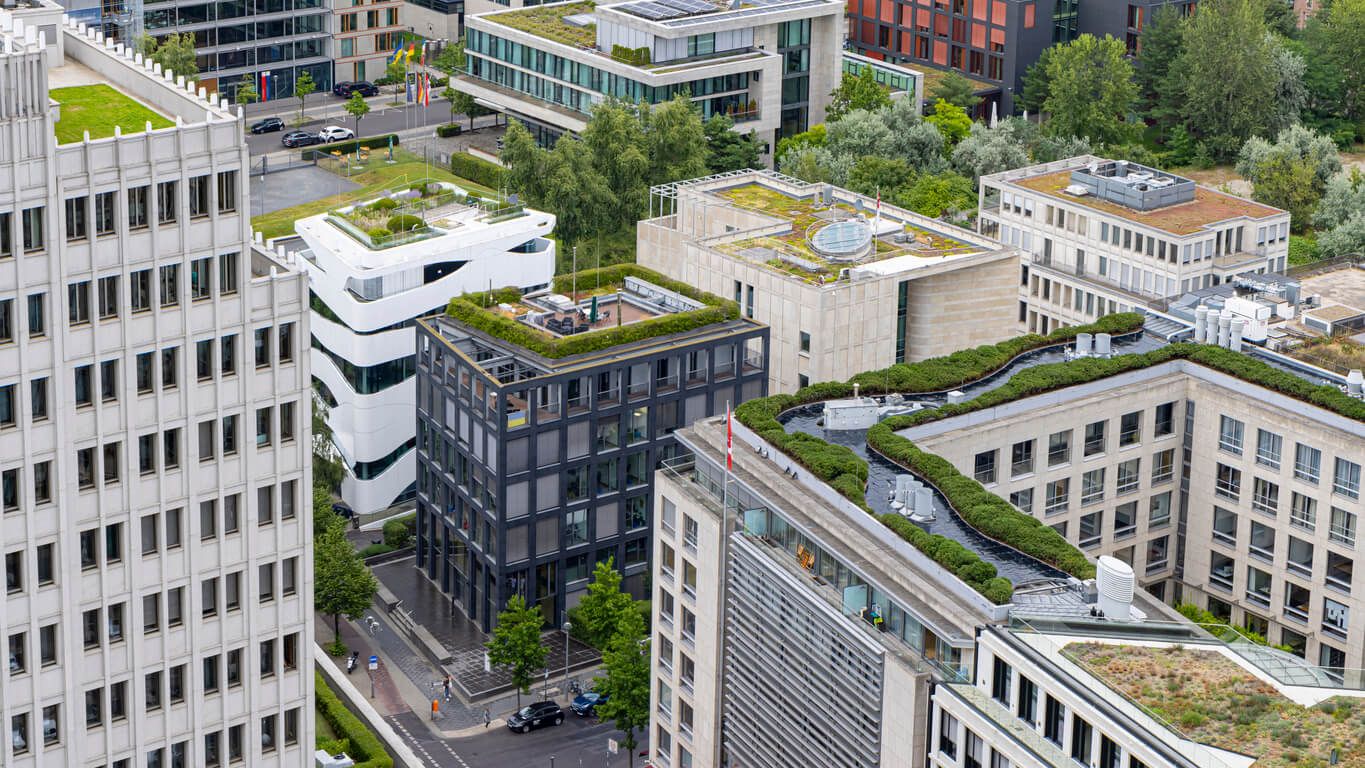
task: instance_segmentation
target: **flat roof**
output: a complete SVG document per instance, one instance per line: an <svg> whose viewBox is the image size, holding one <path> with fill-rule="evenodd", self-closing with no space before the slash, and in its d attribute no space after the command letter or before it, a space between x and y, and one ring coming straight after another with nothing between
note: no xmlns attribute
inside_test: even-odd
<svg viewBox="0 0 1365 768"><path fill-rule="evenodd" d="M116 125L123 135L145 132L147 123L151 123L153 129L170 127L175 124L172 120L144 103L108 84L107 80L90 68L68 57L63 65L48 70L49 97L60 105L59 118L53 127L59 144L77 143L84 140L84 135L87 130L92 140L114 136Z"/></svg>
<svg viewBox="0 0 1365 768"><path fill-rule="evenodd" d="M475 17L552 41L579 48L593 48L596 44L596 24L574 24L564 20L568 17L592 14L597 4L591 0L576 0L577 1L530 6L517 9L480 14Z"/></svg>
<svg viewBox="0 0 1365 768"><path fill-rule="evenodd" d="M1062 201L1086 207L1176 235L1188 235L1198 233L1210 225L1240 217L1260 219L1281 215L1283 211L1249 200L1197 185L1193 201L1166 206L1149 211L1140 211L1099 199L1093 196L1073 196L1063 191L1072 184L1071 171L1086 167L1085 165L1008 180L1008 182Z"/></svg>

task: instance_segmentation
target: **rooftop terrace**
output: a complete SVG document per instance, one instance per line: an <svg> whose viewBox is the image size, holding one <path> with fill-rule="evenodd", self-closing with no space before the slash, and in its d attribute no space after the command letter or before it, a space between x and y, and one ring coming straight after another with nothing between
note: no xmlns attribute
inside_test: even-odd
<svg viewBox="0 0 1365 768"><path fill-rule="evenodd" d="M593 48L596 43L596 23L575 24L565 20L569 17L592 13L597 5L592 0L529 6L518 9L487 14L479 17L487 20L552 41L579 48Z"/></svg>
<svg viewBox="0 0 1365 768"><path fill-rule="evenodd" d="M486 226L528 215L522 206L508 203L497 197L482 197L449 182L430 179L418 179L390 190L375 198L331 210L326 217L327 222L371 250L383 249L458 232L476 226Z"/></svg>
<svg viewBox="0 0 1365 768"><path fill-rule="evenodd" d="M1324 697L1310 705L1299 703L1222 652L1175 645L1147 645L1072 642L1061 651L1106 686L1118 692L1182 736L1199 743L1254 757L1255 768L1292 768L1298 766L1365 766L1365 701L1347 696Z"/></svg>
<svg viewBox="0 0 1365 768"><path fill-rule="evenodd" d="M1193 200L1144 211L1109 202L1090 195L1080 196L1069 194L1066 190L1071 184L1074 167L1010 180L1013 184L1063 200L1177 235L1195 234L1213 224L1241 217L1260 219L1283 214L1280 210L1202 186L1196 186Z"/></svg>
<svg viewBox="0 0 1365 768"><path fill-rule="evenodd" d="M841 270L902 257L909 257L935 263L949 257L966 256L986 249L956 237L948 224L933 226L927 218L910 221L890 205L880 212L841 190L826 203L814 189L801 196L761 183L749 183L713 192L716 197L740 208L791 222L786 231L771 232L769 227L750 237L720 238L717 249L753 261L817 285L840 278Z"/></svg>

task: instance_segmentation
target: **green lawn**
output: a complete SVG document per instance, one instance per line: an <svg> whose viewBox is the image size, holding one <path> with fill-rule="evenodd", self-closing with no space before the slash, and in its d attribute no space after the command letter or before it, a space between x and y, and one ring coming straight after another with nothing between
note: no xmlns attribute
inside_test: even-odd
<svg viewBox="0 0 1365 768"><path fill-rule="evenodd" d="M252 226L267 239L293 234L295 220L316 215L331 209L369 198L398 185L426 178L454 183L469 191L491 196L497 195L496 191L457 176L440 166L427 164L418 156L395 149L396 163L390 165L383 161L384 150L375 150L371 154L369 169L352 176L350 180L363 185L358 189L252 218ZM320 161L320 165L330 164L336 161Z"/></svg>
<svg viewBox="0 0 1365 768"><path fill-rule="evenodd" d="M52 99L60 104L60 118L54 127L59 144L81 142L87 130L92 140L114 136L115 126L119 126L124 134L144 132L148 121L156 128L171 127L173 121L157 113L108 85L97 84L53 89L49 92Z"/></svg>

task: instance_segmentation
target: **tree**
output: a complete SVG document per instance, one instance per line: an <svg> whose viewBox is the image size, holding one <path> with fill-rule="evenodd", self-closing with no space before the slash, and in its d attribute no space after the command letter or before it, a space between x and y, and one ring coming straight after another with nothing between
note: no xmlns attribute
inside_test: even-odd
<svg viewBox="0 0 1365 768"><path fill-rule="evenodd" d="M775 157L778 165L780 165L783 157L790 151L806 147L825 147L827 140L827 129L825 123L819 123L811 127L806 131L779 140Z"/></svg>
<svg viewBox="0 0 1365 768"><path fill-rule="evenodd" d="M1253 198L1259 201L1289 210L1294 230L1301 231L1307 227L1314 208L1333 178L1338 175L1342 167L1335 144L1330 137L1314 133L1301 125L1295 125L1280 132L1273 144L1258 137L1251 138L1242 146L1235 169L1253 183Z"/></svg>
<svg viewBox="0 0 1365 768"><path fill-rule="evenodd" d="M1333 0L1330 6L1319 11L1323 15L1322 36L1326 52L1341 74L1342 100L1345 116L1358 123L1365 119L1365 58L1360 55L1365 49L1365 0Z"/></svg>
<svg viewBox="0 0 1365 768"><path fill-rule="evenodd" d="M520 193L531 205L544 206L544 187L545 181L544 166L547 160L547 153L537 145L535 140L520 120L509 120L503 139L503 148L499 157L505 169L504 179L509 191Z"/></svg>
<svg viewBox="0 0 1365 768"><path fill-rule="evenodd" d="M1271 115L1267 122L1267 130L1277 132L1300 122L1301 114L1307 105L1308 94L1304 79L1307 69L1307 63L1299 54L1275 42L1273 60L1276 86L1274 97L1270 105ZM1283 5L1279 0L1268 0L1271 5Z"/></svg>
<svg viewBox="0 0 1365 768"><path fill-rule="evenodd" d="M182 34L171 33L159 38L144 34L138 40L137 46L141 53L161 65L163 71L169 70L177 75L182 75L188 80L194 80L198 73L197 58L193 33L187 32Z"/></svg>
<svg viewBox="0 0 1365 768"><path fill-rule="evenodd" d="M884 199L892 200L900 189L908 185L914 180L915 172L904 159L896 158L889 158L877 156L865 156L858 159L849 174L846 186L850 190L869 196L881 195Z"/></svg>
<svg viewBox="0 0 1365 768"><path fill-rule="evenodd" d="M955 71L948 71L940 78L938 82L926 95L933 101L942 100L960 107L970 114L981 101L981 97L975 95L976 86L970 79Z"/></svg>
<svg viewBox="0 0 1365 768"><path fill-rule="evenodd" d="M1319 197L1314 184L1314 168L1310 161L1277 152L1261 163L1257 170L1257 180L1253 189L1253 199L1289 211L1291 215L1291 226L1296 231L1301 231L1307 227Z"/></svg>
<svg viewBox="0 0 1365 768"><path fill-rule="evenodd" d="M313 535L315 539L325 533L329 527L343 525L342 520L332 508L332 494L328 489L315 483L313 487L312 509L313 519Z"/></svg>
<svg viewBox="0 0 1365 768"><path fill-rule="evenodd" d="M1038 59L1026 68L1022 81L1022 92L1015 102L1022 109L1036 113L1041 112L1050 87L1050 81L1047 70L1055 46L1043 50Z"/></svg>
<svg viewBox="0 0 1365 768"><path fill-rule="evenodd" d="M1101 143L1123 143L1136 133L1127 119L1136 104L1137 88L1133 81L1133 68L1126 56L1126 48L1123 42L1107 35L1101 39L1089 34L1083 34L1069 43L1053 47L1047 70L1049 85L1043 108L1050 115L1045 129L1056 135L1082 136Z"/></svg>
<svg viewBox="0 0 1365 768"><path fill-rule="evenodd" d="M299 108L300 110L299 117L301 123L304 119L304 113L306 105L306 98L316 91L316 84L310 73L305 71L300 74L295 81L294 92L295 97L299 99Z"/></svg>
<svg viewBox="0 0 1365 768"><path fill-rule="evenodd" d="M334 647L341 648L339 623L342 614L353 619L358 618L370 607L378 588L378 581L366 566L358 553L346 537L342 526L330 525L323 530L314 542L314 589L316 610L332 617L334 626Z"/></svg>
<svg viewBox="0 0 1365 768"><path fill-rule="evenodd" d="M599 649L605 649L628 613L636 613L633 597L621 590L622 576L614 566L612 558L596 563L592 579L584 595L573 612L571 620L578 636L585 642Z"/></svg>
<svg viewBox="0 0 1365 768"><path fill-rule="evenodd" d="M893 130L886 122L882 113L863 110L854 110L838 121L827 124L826 146L832 154L850 156L855 163L858 158L871 155L887 155L891 153L893 138Z"/></svg>
<svg viewBox="0 0 1365 768"><path fill-rule="evenodd" d="M964 138L970 133L972 121L963 108L940 99L935 102L933 109L933 113L926 117L925 121L933 125L944 138L947 146L951 147Z"/></svg>
<svg viewBox="0 0 1365 768"><path fill-rule="evenodd" d="M649 185L665 183L699 177L706 174L706 144L699 109L685 96L679 93L670 100L653 106L646 114L645 129L650 160Z"/></svg>
<svg viewBox="0 0 1365 768"><path fill-rule="evenodd" d="M717 113L704 122L703 126L708 152L707 166L710 173L718 173L749 168L761 168L763 164L759 144L752 131L746 134L740 134L733 129L735 123L728 117Z"/></svg>
<svg viewBox="0 0 1365 768"><path fill-rule="evenodd" d="M634 754L637 746L636 732L649 727L650 661L649 642L643 619L637 611L633 610L623 616L614 636L609 642L603 656L603 676L595 678L595 690L607 697L606 701L597 705L597 713L602 719L611 721L624 735L622 742L630 758L628 764L632 768Z"/></svg>
<svg viewBox="0 0 1365 768"><path fill-rule="evenodd" d="M935 217L971 210L977 202L977 197L970 179L953 172L947 172L940 174L923 174L898 197L897 204L926 216Z"/></svg>
<svg viewBox="0 0 1365 768"><path fill-rule="evenodd" d="M1352 168L1350 173L1340 173L1333 177L1328 183L1314 213L1313 224L1318 230L1325 231L1336 227L1358 213L1365 213L1365 178L1358 168Z"/></svg>
<svg viewBox="0 0 1365 768"><path fill-rule="evenodd" d="M314 487L323 487L329 494L338 492L345 473L345 469L333 442L333 433L327 421L328 407L320 395L314 392L312 399L311 421L312 429L312 441L311 445Z"/></svg>
<svg viewBox="0 0 1365 768"><path fill-rule="evenodd" d="M601 237L641 218L647 208L649 191L646 176L651 161L643 123L635 106L616 99L610 99L593 106L590 119L581 136L594 170L601 178L611 198L604 212L607 222L592 228L598 238L599 254ZM696 175L704 175L704 170Z"/></svg>
<svg viewBox="0 0 1365 768"><path fill-rule="evenodd" d="M408 65L408 59L405 51L400 51L400 53L387 63L384 77L393 83L395 88L394 93L395 102L397 101L401 90L406 86L406 80Z"/></svg>
<svg viewBox="0 0 1365 768"><path fill-rule="evenodd" d="M449 45L442 49L432 62L432 66L448 74L452 74L463 71L465 67L465 46L464 41L460 40Z"/></svg>
<svg viewBox="0 0 1365 768"><path fill-rule="evenodd" d="M1284 38L1292 37L1297 30L1297 21L1293 11L1292 3L1286 0L1268 0L1265 4L1265 22L1269 31L1278 36Z"/></svg>
<svg viewBox="0 0 1365 768"><path fill-rule="evenodd" d="M1321 258L1330 258L1344 255L1365 253L1365 212L1358 212L1328 232L1321 234L1316 241Z"/></svg>
<svg viewBox="0 0 1365 768"><path fill-rule="evenodd" d="M572 245L602 233L616 231L624 224L612 217L618 209L618 200L601 174L594 168L592 155L582 139L566 134L559 139L543 165L543 201L546 208L557 215L556 234L565 244Z"/></svg>
<svg viewBox="0 0 1365 768"><path fill-rule="evenodd" d="M371 109L359 91L354 91L349 99L344 106L345 110L354 117L355 123L355 133L358 138L361 135L359 129L360 121Z"/></svg>
<svg viewBox="0 0 1365 768"><path fill-rule="evenodd" d="M864 65L857 75L843 73L839 85L830 95L831 101L826 110L826 120L831 123L839 120L852 111L860 109L874 111L890 104L891 100L887 88L876 81L872 66Z"/></svg>
<svg viewBox="0 0 1365 768"><path fill-rule="evenodd" d="M981 176L991 174L1010 169L1023 167L1029 164L1029 154L1027 148L1010 125L1015 121L1023 122L1018 117L1001 122L994 130L980 123L973 123L970 135L959 143L952 153L952 163L955 170L975 181Z"/></svg>
<svg viewBox="0 0 1365 768"><path fill-rule="evenodd" d="M1205 0L1197 12L1183 23L1182 52L1172 67L1172 76L1180 79L1183 101L1180 124L1214 161L1232 158L1248 138L1264 129L1270 112L1266 107L1274 98L1276 82L1272 50L1266 32L1261 0Z"/></svg>
<svg viewBox="0 0 1365 768"><path fill-rule="evenodd" d="M527 605L524 597L517 593L509 599L504 610L499 613L492 637L486 644L490 664L508 669L517 692L517 705L519 709L521 693L529 693L529 687L535 678L535 672L544 668L546 659L546 648L541 642L541 630L545 619L539 608Z"/></svg>
<svg viewBox="0 0 1365 768"><path fill-rule="evenodd" d="M239 105L243 105L259 100L259 95L255 86L254 78L247 74L244 74L238 84L234 99L235 103Z"/></svg>
<svg viewBox="0 0 1365 768"><path fill-rule="evenodd" d="M462 113L466 115L469 121L470 130L474 129L474 118L477 106L472 95L447 86L441 94L448 102L451 114L451 124L455 122L455 115Z"/></svg>
<svg viewBox="0 0 1365 768"><path fill-rule="evenodd" d="M1134 76L1138 89L1138 97L1143 115L1157 127L1163 135L1179 121L1182 84L1172 74L1172 66L1179 58L1183 49L1183 16L1175 4L1157 6L1141 31L1138 42L1138 51L1134 65Z"/></svg>

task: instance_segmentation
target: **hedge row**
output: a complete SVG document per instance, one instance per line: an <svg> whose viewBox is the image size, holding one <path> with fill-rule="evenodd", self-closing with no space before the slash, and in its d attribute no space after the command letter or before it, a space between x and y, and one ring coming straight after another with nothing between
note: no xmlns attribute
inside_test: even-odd
<svg viewBox="0 0 1365 768"><path fill-rule="evenodd" d="M453 153L451 157L451 170L455 175L493 189L500 189L502 185L503 167L468 153Z"/></svg>
<svg viewBox="0 0 1365 768"><path fill-rule="evenodd" d="M1262 635L1246 628L1233 625L1216 617L1210 612L1194 604L1186 602L1175 605L1175 610L1194 623L1200 625L1207 630L1213 627L1227 627L1250 642L1260 645L1270 645L1269 641ZM1289 645L1274 645L1277 649L1285 651L1292 651Z"/></svg>
<svg viewBox="0 0 1365 768"><path fill-rule="evenodd" d="M614 287L622 285L626 276L634 276L700 301L705 305L701 309L666 315L630 324L559 338L511 318L485 311L488 293L475 293L453 298L446 309L448 315L466 325L545 357L555 359L597 351L650 338L686 332L739 317L739 310L736 304L669 279L634 264L624 264L578 273L577 280L580 287L595 286ZM554 279L554 291L567 292L572 284L572 275L560 275ZM500 289L494 295L507 296L506 289Z"/></svg>
<svg viewBox="0 0 1365 768"><path fill-rule="evenodd" d="M359 718L346 708L337 695L327 684L322 674L315 670L315 702L318 715L329 724L338 737L348 741L350 749L349 756L356 761L356 768L392 768L393 760L386 752L381 742Z"/></svg>
<svg viewBox="0 0 1365 768"><path fill-rule="evenodd" d="M866 436L869 446L938 488L963 520L981 533L1080 579L1095 578L1095 567L1081 552L1056 531L1038 519L1022 512L1002 498L988 491L977 481L961 474L948 460L921 450L909 440L894 433L905 428L904 417L891 417L872 427Z"/></svg>
<svg viewBox="0 0 1365 768"><path fill-rule="evenodd" d="M1008 604L1012 598L1013 586L1008 579L998 576L994 566L981 560L979 556L955 540L936 534L931 534L899 514L891 513L876 514L878 520L902 538L958 577L993 603L999 605Z"/></svg>
<svg viewBox="0 0 1365 768"><path fill-rule="evenodd" d="M358 147L371 150L389 148L390 138L395 147L401 142L397 134L385 134L378 136L370 137L311 147L303 151L304 159L311 159L313 155L328 156L335 152L346 154L355 152Z"/></svg>

